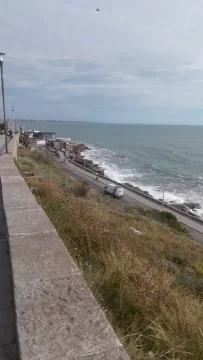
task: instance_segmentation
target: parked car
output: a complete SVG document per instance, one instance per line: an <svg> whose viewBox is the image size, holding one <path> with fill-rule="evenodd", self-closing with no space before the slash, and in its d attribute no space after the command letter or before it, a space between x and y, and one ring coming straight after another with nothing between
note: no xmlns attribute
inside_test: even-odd
<svg viewBox="0 0 203 360"><path fill-rule="evenodd" d="M124 196L124 192L123 187L119 186L120 185L111 184L107 184L104 188L104 193L107 194L114 196L112 197L120 198Z"/></svg>

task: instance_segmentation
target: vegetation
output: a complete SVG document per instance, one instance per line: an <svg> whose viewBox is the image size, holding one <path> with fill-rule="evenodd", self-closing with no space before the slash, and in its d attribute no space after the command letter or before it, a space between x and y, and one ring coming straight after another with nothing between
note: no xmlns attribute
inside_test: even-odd
<svg viewBox="0 0 203 360"><path fill-rule="evenodd" d="M75 184L74 191L74 192L76 196L85 198L90 190L90 185L85 181L79 181Z"/></svg>
<svg viewBox="0 0 203 360"><path fill-rule="evenodd" d="M97 194L92 190L80 193L75 190L82 185L71 178L45 152L20 149L17 164L22 174L30 172L35 175L25 176L26 181L33 191L38 201L52 221L68 250L80 268L89 286L108 317L118 335L128 352L132 360L166 359L187 360L203 360L203 247L191 240L177 219L167 213L151 212L147 213L140 209L132 208L125 208L117 201L107 199L101 194ZM131 228L141 231L142 235L135 234Z"/></svg>
<svg viewBox="0 0 203 360"><path fill-rule="evenodd" d="M155 210L141 210L142 214L147 216L152 218L152 219L156 220L161 223L166 225L171 228L175 231L180 233L187 234L187 230L185 228L177 219L175 215L166 211L162 211L162 212Z"/></svg>

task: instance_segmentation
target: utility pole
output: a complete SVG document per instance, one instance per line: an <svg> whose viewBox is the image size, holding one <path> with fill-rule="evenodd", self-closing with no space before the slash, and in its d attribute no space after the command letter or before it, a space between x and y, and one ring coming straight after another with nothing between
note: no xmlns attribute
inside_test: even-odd
<svg viewBox="0 0 203 360"><path fill-rule="evenodd" d="M3 110L4 125L5 129L5 145L6 153L8 153L8 149L7 132L6 116L5 103L5 99L4 86L3 69L3 56L6 54L0 52L0 60L1 76L1 80L2 94Z"/></svg>

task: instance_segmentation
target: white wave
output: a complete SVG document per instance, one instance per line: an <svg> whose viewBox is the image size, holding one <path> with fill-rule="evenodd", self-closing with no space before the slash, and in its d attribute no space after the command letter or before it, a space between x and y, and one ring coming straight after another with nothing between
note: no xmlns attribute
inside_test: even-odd
<svg viewBox="0 0 203 360"><path fill-rule="evenodd" d="M184 195L182 194L173 193L169 191L165 188L164 190L163 187L158 186L154 186L144 185L140 183L132 183L132 185L137 186L139 186L142 190L147 191L155 198L158 199L162 199L163 197L163 190L164 192L164 198L166 202L170 202L183 203L185 200L186 202Z"/></svg>
<svg viewBox="0 0 203 360"><path fill-rule="evenodd" d="M111 179L118 182L123 183L128 182L144 191L148 191L155 199L163 199L163 185L159 186L145 185L141 182L142 174L133 169L133 170L123 166L119 166L114 162L116 153L110 149L102 148L96 148L90 144L89 146L91 150L84 151L83 155L84 155L86 159L92 160L104 169L105 169L105 175ZM203 201L199 198L198 194L193 191L186 194L181 192L174 191L172 192L167 189L167 184L165 184L164 195L165 202L183 203L192 201L199 203L202 209L198 209L191 212L199 216L203 217Z"/></svg>
<svg viewBox="0 0 203 360"><path fill-rule="evenodd" d="M140 178L144 175L123 166L122 167L118 167L114 162L115 157L116 153L114 151L104 148L98 149L94 147L91 147L91 145L87 145L92 149L90 150L84 151L83 154L87 160L92 160L102 168L105 170L105 175L111 179L115 181L123 183L129 181L130 181L130 179Z"/></svg>
<svg viewBox="0 0 203 360"><path fill-rule="evenodd" d="M203 208L199 209L197 209L193 211L191 209L191 213L192 212L196 215L203 218Z"/></svg>

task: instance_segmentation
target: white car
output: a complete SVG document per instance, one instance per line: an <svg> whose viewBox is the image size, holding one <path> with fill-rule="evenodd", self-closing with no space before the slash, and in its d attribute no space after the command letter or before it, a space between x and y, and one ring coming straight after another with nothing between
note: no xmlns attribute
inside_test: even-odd
<svg viewBox="0 0 203 360"><path fill-rule="evenodd" d="M124 192L123 187L119 186L120 185L111 184L107 184L104 188L104 193L107 194L114 196L112 197L120 198L124 196Z"/></svg>

